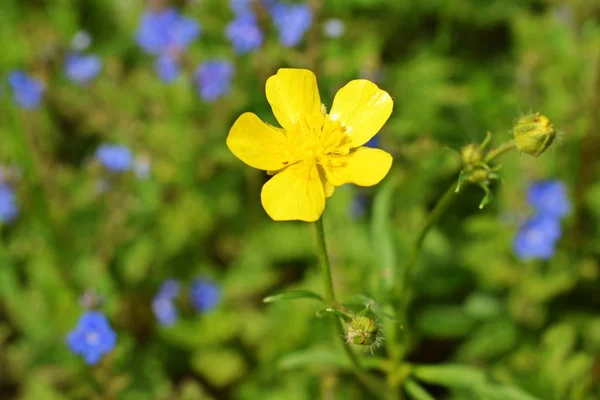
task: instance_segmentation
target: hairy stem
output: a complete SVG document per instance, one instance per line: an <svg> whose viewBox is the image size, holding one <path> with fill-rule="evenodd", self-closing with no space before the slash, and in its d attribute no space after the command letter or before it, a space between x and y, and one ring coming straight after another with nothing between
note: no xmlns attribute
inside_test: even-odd
<svg viewBox="0 0 600 400"><path fill-rule="evenodd" d="M338 339L351 364L354 373L362 385L368 390L377 398L383 399L382 389L376 380L365 371L362 366L358 357L351 348L349 344L344 339L344 330L340 318L335 317L336 338ZM318 255L323 279L325 286L325 297L329 306L337 306L337 301L335 295L331 270L326 244L322 219L318 219L315 224L318 247Z"/></svg>

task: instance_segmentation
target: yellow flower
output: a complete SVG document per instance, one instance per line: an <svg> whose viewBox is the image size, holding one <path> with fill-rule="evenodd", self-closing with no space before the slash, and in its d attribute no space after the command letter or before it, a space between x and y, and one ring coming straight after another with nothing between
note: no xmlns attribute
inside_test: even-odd
<svg viewBox="0 0 600 400"><path fill-rule="evenodd" d="M271 218L278 221L289 220L316 221L324 211L326 198L332 195L335 187L348 183L364 186L373 186L385 177L392 164L392 156L383 150L362 147L380 130L392 112L393 102L389 94L367 80L353 80L338 91L328 115L321 103L315 76L311 71L300 69L281 69L266 81L266 96L276 118L283 129L272 126L262 121L253 113L244 113L234 122L227 139L227 145L234 155L251 167L267 171L274 175L262 188L261 198L264 209Z"/></svg>

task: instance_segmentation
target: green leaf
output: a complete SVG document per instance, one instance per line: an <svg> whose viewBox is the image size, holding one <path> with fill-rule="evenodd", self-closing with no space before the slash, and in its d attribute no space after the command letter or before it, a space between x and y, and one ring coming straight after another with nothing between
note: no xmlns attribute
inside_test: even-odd
<svg viewBox="0 0 600 400"><path fill-rule="evenodd" d="M218 387L223 387L243 376L246 370L246 366L244 360L240 354L233 350L225 348L201 348L194 353L191 359L191 365L194 370L206 378L212 384Z"/></svg>
<svg viewBox="0 0 600 400"><path fill-rule="evenodd" d="M409 379L405 382L404 386L407 393L415 400L436 400L430 394L415 381Z"/></svg>
<svg viewBox="0 0 600 400"><path fill-rule="evenodd" d="M390 216L392 210L394 195L398 186L399 177L396 176L383 182L383 186L376 193L373 204L373 216L371 226L372 238L373 236L372 244L375 256L380 268L380 286L386 291L390 290L395 284L397 259L394 241L395 235L393 225Z"/></svg>
<svg viewBox="0 0 600 400"><path fill-rule="evenodd" d="M322 365L335 366L342 369L351 370L352 366L345 354L332 352L327 350L319 349L307 349L309 350L300 351L286 354L279 359L277 363L277 369L284 370L301 369L309 366ZM361 360L361 364L364 368L371 369L377 369L382 371L386 371L385 365L388 361L378 357L366 357Z"/></svg>
<svg viewBox="0 0 600 400"><path fill-rule="evenodd" d="M482 399L491 400L539 400L539 399L514 386L486 385L479 388L475 389L475 391Z"/></svg>
<svg viewBox="0 0 600 400"><path fill-rule="evenodd" d="M295 291L291 291L285 292L267 297L263 299L263 303L272 303L280 301L294 300L299 299L310 299L317 300L324 303L324 299L318 294L311 291L305 290L297 290Z"/></svg>
<svg viewBox="0 0 600 400"><path fill-rule="evenodd" d="M321 309L316 312L317 317L323 317L327 314L332 314L341 318L345 320L345 321L349 321L352 320L352 316L348 314L346 314L339 310L334 308L323 308L325 309Z"/></svg>
<svg viewBox="0 0 600 400"><path fill-rule="evenodd" d="M486 377L484 373L471 367L465 365L449 364L444 365L419 366L414 369L414 375L419 379L425 382L453 388L473 388L486 383Z"/></svg>
<svg viewBox="0 0 600 400"><path fill-rule="evenodd" d="M283 356L277 363L277 368L283 370L288 370L302 368L307 366L322 365L331 365L343 368L349 368L350 364L346 359L343 354L337 354L329 351L316 349L306 351L290 353Z"/></svg>

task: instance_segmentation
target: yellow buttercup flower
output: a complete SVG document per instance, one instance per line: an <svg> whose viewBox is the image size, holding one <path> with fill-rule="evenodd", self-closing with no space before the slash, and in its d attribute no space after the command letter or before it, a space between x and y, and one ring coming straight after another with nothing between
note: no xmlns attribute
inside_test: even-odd
<svg viewBox="0 0 600 400"><path fill-rule="evenodd" d="M393 102L389 94L367 80L353 80L338 91L328 115L321 103L315 75L311 71L302 69L281 69L266 81L266 95L275 116L282 128L275 127L262 121L253 113L244 113L234 122L227 139L227 145L234 155L251 167L267 171L274 175L262 188L261 198L264 209L271 218L278 221L291 220L314 221L319 219L325 209L325 200L333 194L335 187L348 183L364 186L373 186L386 177L393 160L390 154L379 149L363 147L382 127L392 112Z"/></svg>

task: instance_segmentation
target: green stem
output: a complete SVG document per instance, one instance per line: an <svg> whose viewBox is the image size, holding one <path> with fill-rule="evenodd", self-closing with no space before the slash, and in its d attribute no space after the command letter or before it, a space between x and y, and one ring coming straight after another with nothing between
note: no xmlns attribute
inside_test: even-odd
<svg viewBox="0 0 600 400"><path fill-rule="evenodd" d="M416 241L412 247L409 260L403 271L403 275L400 286L399 296L401 300L400 304L404 307L406 303L408 286L415 265L421 250L425 238L430 229L435 225L443 214L448 208L457 195L455 191L456 187L456 183L453 182L442 197L438 201L435 207L428 217Z"/></svg>
<svg viewBox="0 0 600 400"><path fill-rule="evenodd" d="M378 383L362 367L359 359L350 346L344 339L344 330L340 318L335 318L336 337L339 341L351 364L354 373L362 385L373 394L376 398L383 399L382 389ZM325 237L322 219L318 219L315 224L318 247L318 256L321 268L322 275L325 286L325 297L329 306L335 307L337 303L333 286L333 282L330 264L326 246Z"/></svg>
<svg viewBox="0 0 600 400"><path fill-rule="evenodd" d="M499 156L515 148L515 144L512 140L494 149L490 150L490 151L485 157L483 162L488 163Z"/></svg>

